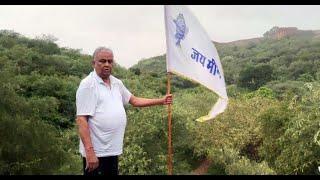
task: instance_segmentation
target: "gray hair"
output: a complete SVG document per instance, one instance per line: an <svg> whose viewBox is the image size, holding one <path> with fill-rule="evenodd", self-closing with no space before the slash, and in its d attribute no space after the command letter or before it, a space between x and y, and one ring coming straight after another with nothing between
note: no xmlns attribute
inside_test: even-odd
<svg viewBox="0 0 320 180"><path fill-rule="evenodd" d="M93 59L94 61L95 57L97 54L98 53L102 51L107 51L112 53L113 55L113 51L109 48L107 48L102 46L97 48L96 48L93 54Z"/></svg>

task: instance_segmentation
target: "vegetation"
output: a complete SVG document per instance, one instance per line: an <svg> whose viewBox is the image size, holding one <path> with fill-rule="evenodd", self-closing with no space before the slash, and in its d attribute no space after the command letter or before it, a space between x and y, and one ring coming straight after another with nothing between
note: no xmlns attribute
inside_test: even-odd
<svg viewBox="0 0 320 180"><path fill-rule="evenodd" d="M319 174L318 167L320 163L320 103L320 39L308 33L283 38L279 40L265 38L258 41L239 43L216 43L223 67L229 99L228 107L224 113L211 121L200 123L193 121L198 117L206 115L217 99L214 93L198 84L174 75L171 83L174 99L172 120L173 121L174 174L191 174L201 160L207 158L213 162L207 174ZM80 82L92 69L90 55L81 54L79 50L59 47L55 42L56 38L44 35L32 40L12 31L1 30L0 37L0 174L82 174L82 160L78 151L79 139L75 122L75 93ZM120 174L167 174L167 111L165 106L138 108L126 106L128 121L124 142L124 153L120 157ZM166 82L165 55L143 60L128 70L117 64L113 72L116 77L120 78L134 95L146 97L162 97L166 92Z"/></svg>

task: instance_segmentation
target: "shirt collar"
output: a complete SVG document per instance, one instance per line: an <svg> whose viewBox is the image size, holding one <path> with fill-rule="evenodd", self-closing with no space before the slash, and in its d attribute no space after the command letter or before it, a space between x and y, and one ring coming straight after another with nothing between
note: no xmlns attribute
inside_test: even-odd
<svg viewBox="0 0 320 180"><path fill-rule="evenodd" d="M95 68L93 72L94 73L92 73L95 79L100 83L104 84L105 83L101 77L96 73ZM114 84L114 80L112 79L115 78L111 75L109 76L110 82L110 84Z"/></svg>

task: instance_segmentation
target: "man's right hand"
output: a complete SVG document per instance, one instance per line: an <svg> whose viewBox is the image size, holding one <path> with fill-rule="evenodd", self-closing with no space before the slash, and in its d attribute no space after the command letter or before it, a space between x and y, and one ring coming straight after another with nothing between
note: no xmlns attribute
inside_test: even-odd
<svg viewBox="0 0 320 180"><path fill-rule="evenodd" d="M91 148L87 150L86 155L86 167L85 169L89 172L90 172L96 169L99 165L99 161L95 154L94 150L92 149L94 148Z"/></svg>

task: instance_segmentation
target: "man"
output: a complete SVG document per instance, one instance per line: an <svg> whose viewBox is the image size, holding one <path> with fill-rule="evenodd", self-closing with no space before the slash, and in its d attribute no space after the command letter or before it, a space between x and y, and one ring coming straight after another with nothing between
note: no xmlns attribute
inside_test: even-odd
<svg viewBox="0 0 320 180"><path fill-rule="evenodd" d="M114 59L112 50L104 47L99 47L94 51L92 64L94 71L90 73L87 77L82 80L77 91L76 95L77 117L76 121L79 128L80 142L79 148L80 152L83 157L83 167L84 175L118 175L118 156L122 154L123 140L126 124L126 115L124 105L129 103L136 107L143 107L157 105L166 105L172 103L172 95L169 94L162 98L156 99L149 99L137 97L132 94L128 90L120 80L111 75L114 63Z"/></svg>

